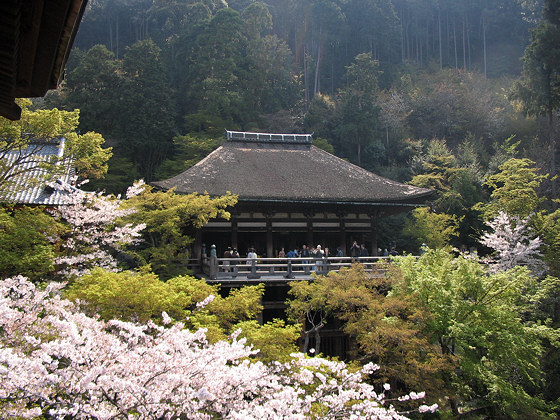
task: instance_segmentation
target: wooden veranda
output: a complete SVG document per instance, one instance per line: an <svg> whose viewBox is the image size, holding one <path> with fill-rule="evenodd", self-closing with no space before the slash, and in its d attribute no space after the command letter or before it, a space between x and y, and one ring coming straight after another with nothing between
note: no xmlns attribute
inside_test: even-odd
<svg viewBox="0 0 560 420"><path fill-rule="evenodd" d="M314 275L325 275L332 271L338 271L344 267L349 267L355 263L362 264L367 272L383 276L385 264L389 261L391 257L376 257L332 257L317 259L310 257L288 258L260 258L255 259L241 258L231 258L203 257L201 264L198 266L199 274L210 283L258 283L285 282L312 279Z"/></svg>

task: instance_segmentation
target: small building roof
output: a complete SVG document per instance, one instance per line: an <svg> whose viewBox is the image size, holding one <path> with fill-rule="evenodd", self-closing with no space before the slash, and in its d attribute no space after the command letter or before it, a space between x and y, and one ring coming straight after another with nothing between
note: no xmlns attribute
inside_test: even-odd
<svg viewBox="0 0 560 420"><path fill-rule="evenodd" d="M175 188L178 193L206 192L212 196L222 195L228 192L238 195L240 201L320 203L387 204L419 204L432 194L432 190L411 186L384 178L311 145L311 135L277 134L232 132L227 132L227 142L211 153L197 164L178 175L169 179L152 183L157 187L165 190Z"/></svg>
<svg viewBox="0 0 560 420"><path fill-rule="evenodd" d="M51 176L49 170L40 163L48 163L63 156L65 142L63 138L46 141L33 141L25 148L6 152L2 157L2 163L11 168L10 171L17 174L10 180L7 191L0 191L0 202L16 204L56 206L69 203L68 197L69 191L62 186L70 186L74 173L72 165L65 165L57 175Z"/></svg>

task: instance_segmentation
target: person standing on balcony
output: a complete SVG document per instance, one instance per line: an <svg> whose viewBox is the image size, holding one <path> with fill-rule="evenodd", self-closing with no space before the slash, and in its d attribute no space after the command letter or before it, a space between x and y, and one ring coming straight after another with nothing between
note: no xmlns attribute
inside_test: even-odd
<svg viewBox="0 0 560 420"><path fill-rule="evenodd" d="M224 258L229 259L223 261L224 270L225 272L229 272L230 270L230 260L228 260L232 258L232 248L230 247L228 247L223 256Z"/></svg>
<svg viewBox="0 0 560 420"><path fill-rule="evenodd" d="M365 248L365 244L361 244L360 249L359 257L368 257L369 255L369 253L366 247Z"/></svg>

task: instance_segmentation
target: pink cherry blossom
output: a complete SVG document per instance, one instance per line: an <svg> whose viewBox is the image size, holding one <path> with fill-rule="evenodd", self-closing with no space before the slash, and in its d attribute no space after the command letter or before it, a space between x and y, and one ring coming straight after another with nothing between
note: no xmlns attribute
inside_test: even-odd
<svg viewBox="0 0 560 420"><path fill-rule="evenodd" d="M495 254L492 259L491 271L504 271L512 268L518 265L528 265L537 275L544 270L544 263L540 260L541 254L539 250L542 244L541 238L532 236L528 224L530 220L511 216L504 212L500 212L496 218L486 223L491 230L491 232L482 235L480 242L487 247L495 250Z"/></svg>
<svg viewBox="0 0 560 420"><path fill-rule="evenodd" d="M135 212L135 208L123 208L123 201L118 197L109 196L102 193L91 193L80 190L69 185L61 185L56 188L66 189L67 194L67 204L58 207L54 212L55 216L67 223L70 229L61 240L62 255L55 260L60 269L60 274L67 276L74 276L83 274L95 266L112 271L117 271L117 261L114 255L126 244L132 244L139 241L140 232L145 228L145 224L135 225L117 223L121 218ZM129 198L140 193L144 187L143 181L139 181L128 189L126 196Z"/></svg>
<svg viewBox="0 0 560 420"><path fill-rule="evenodd" d="M41 290L20 276L0 282L0 418L30 418L46 415L55 418L170 418L181 416L194 419L226 418L231 419L301 419L311 417L362 419L404 419L364 378L378 366L370 364L355 372L341 362L295 354L290 362L265 364L250 357L257 352L236 336L210 345L206 339L205 330L189 331L180 323L167 326L158 326L151 322L141 325L115 320L107 322L86 316L72 303L60 298L61 284L49 284Z"/></svg>

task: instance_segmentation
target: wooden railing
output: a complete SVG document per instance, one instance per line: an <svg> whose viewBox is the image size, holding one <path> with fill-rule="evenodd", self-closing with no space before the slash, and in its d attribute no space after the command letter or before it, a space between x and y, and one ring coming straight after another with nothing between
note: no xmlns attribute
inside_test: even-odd
<svg viewBox="0 0 560 420"><path fill-rule="evenodd" d="M383 262L387 262L390 257L333 257L318 259L314 259L310 257L290 258L260 258L255 259L239 258L218 258L214 257L203 260L202 271L208 280L238 280L242 278L250 279L296 279L309 278L312 273L325 275L331 271L337 271L344 267L349 267L356 262L362 264L367 271L379 271Z"/></svg>

